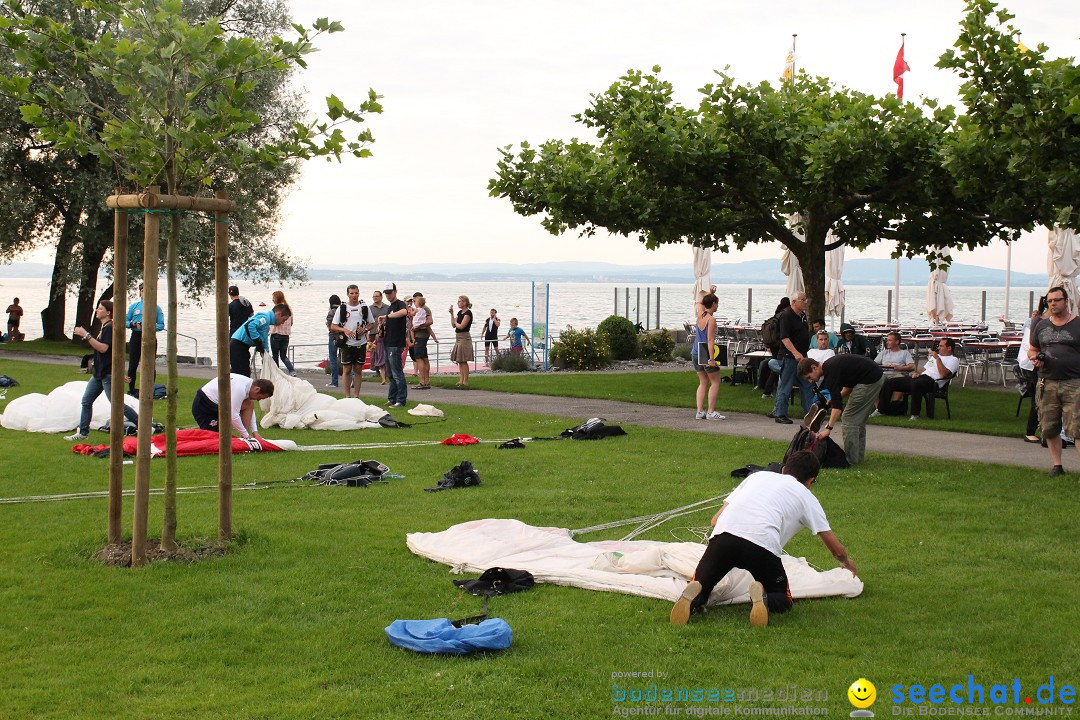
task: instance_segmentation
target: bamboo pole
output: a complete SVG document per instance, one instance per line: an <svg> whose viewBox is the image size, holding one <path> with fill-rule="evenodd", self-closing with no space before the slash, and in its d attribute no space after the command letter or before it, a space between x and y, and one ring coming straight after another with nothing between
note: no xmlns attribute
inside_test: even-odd
<svg viewBox="0 0 1080 720"><path fill-rule="evenodd" d="M124 416L123 411L124 382L116 382L117 378L123 378L125 373L125 344L126 292L128 269L128 243L129 217L122 213L114 213L114 307L112 349L112 390L110 394L111 411L110 420L109 495L107 529L109 545L120 544L122 537L123 455L122 449Z"/></svg>
<svg viewBox="0 0 1080 720"><path fill-rule="evenodd" d="M203 212L233 212L236 207L235 202L226 199L169 195L161 195L156 192L151 192L149 187L146 192L138 194L115 195L108 198L106 202L108 207L114 209L170 209L187 210Z"/></svg>
<svg viewBox="0 0 1080 720"><path fill-rule="evenodd" d="M153 394L156 336L156 322L144 322L142 332L142 363L150 362L151 372L140 372L139 399L138 445L136 463L132 550L132 567L138 567L145 563L147 538L150 476ZM149 309L149 316L153 318L156 311L159 256L159 216L153 213L145 215L144 230L143 298L144 320ZM156 196L157 186L147 187L147 193Z"/></svg>
<svg viewBox="0 0 1080 720"><path fill-rule="evenodd" d="M227 221L229 210L215 210L215 286L216 327L219 403L218 428L219 432L219 542L229 542L232 536L232 506L231 387L228 322L228 298L229 256L228 252L229 234ZM229 203L226 192L220 191L214 194L222 207L235 207L235 203Z"/></svg>

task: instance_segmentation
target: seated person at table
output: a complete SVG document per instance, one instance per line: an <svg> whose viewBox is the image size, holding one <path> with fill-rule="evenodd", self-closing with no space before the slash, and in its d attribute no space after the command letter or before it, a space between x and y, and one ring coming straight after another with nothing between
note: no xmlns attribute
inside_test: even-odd
<svg viewBox="0 0 1080 720"><path fill-rule="evenodd" d="M816 361L820 364L835 356L835 351L830 347L829 334L823 330L817 332L815 336L815 346L808 350L807 356Z"/></svg>
<svg viewBox="0 0 1080 720"><path fill-rule="evenodd" d="M812 329L815 334L823 331L827 333L829 344L829 348L835 349L839 343L839 339L835 333L826 330L826 324L824 319L815 319L812 324Z"/></svg>
<svg viewBox="0 0 1080 720"><path fill-rule="evenodd" d="M866 355L869 353L868 342L865 336L856 333L854 329L850 324L845 323L841 325L841 337L835 349L837 354L850 353L860 355Z"/></svg>
<svg viewBox="0 0 1080 720"><path fill-rule="evenodd" d="M886 375L894 375L902 373L909 373L915 371L915 363L909 351L901 348L901 338L899 333L894 331L887 334L885 347L876 355L875 362L885 371Z"/></svg>
<svg viewBox="0 0 1080 720"><path fill-rule="evenodd" d="M883 391L883 397L886 391L891 392L894 400L899 400L903 393L909 393L911 398L911 410L910 421L919 420L923 398L933 393L955 375L960 365L959 360L953 354L955 340L951 338L942 338L938 344L938 351L930 350L928 360L922 374L914 372L907 376L901 376L888 380ZM928 417L933 418L932 405L927 403Z"/></svg>

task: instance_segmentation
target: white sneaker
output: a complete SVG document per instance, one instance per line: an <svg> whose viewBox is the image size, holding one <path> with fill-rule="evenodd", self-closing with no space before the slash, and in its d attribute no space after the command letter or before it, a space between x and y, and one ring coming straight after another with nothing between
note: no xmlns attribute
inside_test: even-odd
<svg viewBox="0 0 1080 720"><path fill-rule="evenodd" d="M713 411L708 413L705 417L709 420L724 420L725 416L715 411Z"/></svg>
<svg viewBox="0 0 1080 720"><path fill-rule="evenodd" d="M909 417L909 421L915 421L919 420L919 416L917 415L912 415Z"/></svg>
<svg viewBox="0 0 1080 720"><path fill-rule="evenodd" d="M77 432L64 438L64 440L70 442L77 442L82 441L88 439L88 435L82 434L81 432Z"/></svg>
<svg viewBox="0 0 1080 720"><path fill-rule="evenodd" d="M695 419L697 420L701 420L706 419L706 412L704 411L697 411L695 415Z"/></svg>
<svg viewBox="0 0 1080 720"><path fill-rule="evenodd" d="M874 410L869 417L872 418L880 417L882 415L879 410Z"/></svg>

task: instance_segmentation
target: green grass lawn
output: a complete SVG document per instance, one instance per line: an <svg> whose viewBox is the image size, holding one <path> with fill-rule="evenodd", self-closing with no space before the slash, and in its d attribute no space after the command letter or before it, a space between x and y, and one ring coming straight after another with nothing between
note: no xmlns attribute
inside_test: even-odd
<svg viewBox="0 0 1080 720"><path fill-rule="evenodd" d="M694 408L697 376L689 369L685 372L603 373L479 374L470 377L471 389L584 398L610 399L651 405ZM1023 436L1029 400L1025 400L1019 417L1015 417L1018 393L962 386L955 382L950 387L951 420L947 418L944 403L937 400L935 419L922 417L918 426L931 429L1010 437ZM772 410L773 398L762 399L761 392L748 383L733 387L725 383L721 388L717 404L718 410L764 414ZM910 426L907 416L873 418L871 424ZM432 377L432 384L451 389L456 378ZM797 396L792 414L802 414Z"/></svg>
<svg viewBox="0 0 1080 720"><path fill-rule="evenodd" d="M80 357L93 351L88 349L85 343L68 341L49 341L38 339L0 345L0 358L4 357L6 353L26 353L40 355L58 355Z"/></svg>
<svg viewBox="0 0 1080 720"><path fill-rule="evenodd" d="M491 612L511 624L515 642L506 652L470 657L424 657L390 646L382 629L396 618L464 617L479 612L480 600L457 591L448 568L414 556L405 547L405 535L490 516L572 528L668 509L732 489L731 468L778 459L784 448L778 443L628 426L629 436L600 441L531 443L525 450L439 446L236 456L235 483L294 478L324 462L374 457L406 477L364 489L291 487L235 492L234 523L242 539L228 556L188 565L154 564L135 571L105 567L88 558L105 541L105 499L0 506L0 718L579 718L612 716L613 673L660 670L671 687L782 689L788 686L827 691L830 716L852 711L845 689L860 676L878 685L877 717L889 715L891 685L966 683L969 673L985 686L1019 680L1028 693L1054 676L1057 686L1080 683L1080 653L1074 636L1080 614L1075 598L1077 477L1048 478L1042 471L874 455L855 470L824 472L814 490L859 568L867 589L860 598L803 601L764 630L748 627L746 606L719 608L681 628L669 626L667 602L549 585L492 601ZM108 461L74 455L61 437L0 430L0 497L105 489ZM447 405L448 422L403 429L354 432L266 431L305 444L439 439L460 431L486 438L554 435L571 423L564 419ZM180 495L180 535L190 541L216 533L216 497L212 494ZM77 376L67 367L5 361L0 370L23 383L7 396L48 389ZM437 493L422 492L463 459L472 460L484 480L480 487ZM180 459L182 487L215 483L215 457ZM823 568L835 566L821 543L803 531L787 548ZM676 528L704 526L712 512L702 512L651 532L653 540L686 536ZM160 498L151 498L151 530L160 528ZM183 398L190 398L199 380L181 380ZM719 704L679 703L682 713ZM164 467L155 463L153 484L162 484ZM125 500L125 525L130 528L131 500ZM634 385L648 384L652 376L634 376ZM191 422L182 400L181 424Z"/></svg>

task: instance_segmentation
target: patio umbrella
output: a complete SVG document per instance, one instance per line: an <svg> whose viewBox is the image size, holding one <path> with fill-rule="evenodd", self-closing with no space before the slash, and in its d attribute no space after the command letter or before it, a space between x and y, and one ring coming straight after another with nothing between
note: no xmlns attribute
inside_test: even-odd
<svg viewBox="0 0 1080 720"><path fill-rule="evenodd" d="M711 256L712 252L711 248L693 247L693 263L695 279L693 290L693 300L696 304L700 297L701 291L708 292L711 286L710 274L711 272Z"/></svg>
<svg viewBox="0 0 1080 720"><path fill-rule="evenodd" d="M791 250L785 247L781 259L781 269L787 278L787 283L785 292L785 296L789 298L793 297L797 293L804 292L804 285L800 263Z"/></svg>
<svg viewBox="0 0 1080 720"><path fill-rule="evenodd" d="M830 316L837 317L842 315L845 303L845 291L842 280L844 260L844 245L826 252L826 283L825 287L826 303L826 313ZM830 232L828 241L832 242L836 238Z"/></svg>
<svg viewBox="0 0 1080 720"><path fill-rule="evenodd" d="M1080 241L1072 228L1061 228L1056 226L1049 231L1048 240L1048 255L1047 264L1050 281L1049 287L1061 286L1066 290L1070 312L1076 312L1077 306L1077 287L1075 279L1080 272Z"/></svg>
<svg viewBox="0 0 1080 720"><path fill-rule="evenodd" d="M953 303L950 290L947 284L948 276L948 270L939 268L931 270L927 293L927 315L932 321L940 323L950 321L953 316Z"/></svg>

